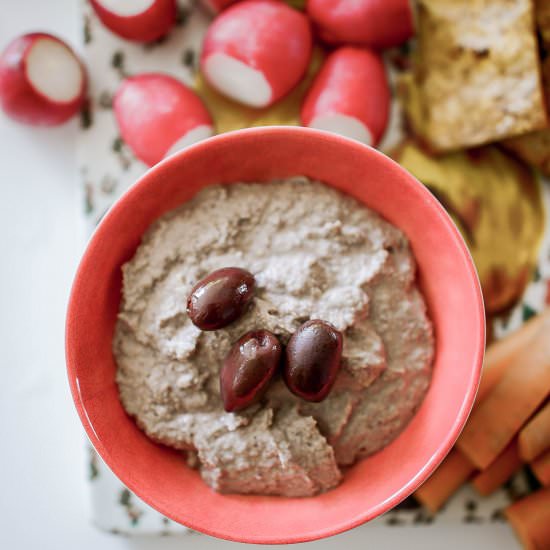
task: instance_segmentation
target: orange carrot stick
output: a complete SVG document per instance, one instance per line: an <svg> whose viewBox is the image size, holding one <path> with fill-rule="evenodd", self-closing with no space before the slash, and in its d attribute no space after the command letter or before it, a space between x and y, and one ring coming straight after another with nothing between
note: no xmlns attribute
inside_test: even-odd
<svg viewBox="0 0 550 550"><path fill-rule="evenodd" d="M477 395L476 403L481 402L492 390L500 380L508 366L520 359L529 349L530 341L546 327L546 330L550 325L550 308L548 308L538 315L533 317L525 323L517 330L503 338L492 343L487 349L485 357L481 380Z"/></svg>
<svg viewBox="0 0 550 550"><path fill-rule="evenodd" d="M522 464L519 454L517 441L515 439L506 449L487 469L480 473L473 479L472 484L479 493L484 496L491 494L496 490L512 476L516 472L521 468Z"/></svg>
<svg viewBox="0 0 550 550"><path fill-rule="evenodd" d="M435 513L467 480L472 475L475 470L474 466L457 450L452 450L445 459L433 475L415 492L415 496L430 512Z"/></svg>
<svg viewBox="0 0 550 550"><path fill-rule="evenodd" d="M505 514L516 533L525 550L546 550L550 548L550 488L545 488L540 490L517 502L506 508Z"/></svg>
<svg viewBox="0 0 550 550"><path fill-rule="evenodd" d="M513 438L525 422L541 404L550 392L550 316L544 315L535 326L532 334L524 343L525 347L519 358L512 363L490 393L474 411L457 443L458 448L480 469L484 469L495 460Z"/></svg>
<svg viewBox="0 0 550 550"><path fill-rule="evenodd" d="M533 472L537 478L543 486L550 487L550 450L549 450L539 457L531 464L531 468Z"/></svg>
<svg viewBox="0 0 550 550"><path fill-rule="evenodd" d="M521 458L528 462L533 460L547 449L550 449L550 401L538 412L520 432L518 437L519 451Z"/></svg>

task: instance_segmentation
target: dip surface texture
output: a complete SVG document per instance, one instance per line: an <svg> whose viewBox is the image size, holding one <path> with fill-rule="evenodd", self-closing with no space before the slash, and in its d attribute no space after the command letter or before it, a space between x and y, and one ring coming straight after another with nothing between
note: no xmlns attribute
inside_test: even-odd
<svg viewBox="0 0 550 550"><path fill-rule="evenodd" d="M307 497L334 487L342 480L341 468L386 446L403 430L419 406L429 386L434 349L433 334L423 298L415 284L415 262L404 234L354 199L324 185L300 177L264 184L236 184L206 188L189 202L160 218L146 233L132 260L123 266L123 297L113 345L118 368L117 377L122 404L148 436L158 442L186 451L199 466L202 477L215 491ZM333 324L344 335L343 362L334 387L326 399L319 403L306 402L292 394L278 376L261 402L235 414L224 412L219 390L219 369L232 344L248 331L265 329L275 333L285 345L294 331L308 319L322 319ZM186 311L187 296L197 281L213 270L233 266L249 270L256 278L255 296L246 312L228 327L205 333L192 324Z"/></svg>

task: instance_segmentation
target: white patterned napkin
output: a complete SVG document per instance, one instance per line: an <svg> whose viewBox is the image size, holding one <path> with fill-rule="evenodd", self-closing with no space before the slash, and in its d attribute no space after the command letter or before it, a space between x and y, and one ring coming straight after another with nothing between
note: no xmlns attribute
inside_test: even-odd
<svg viewBox="0 0 550 550"><path fill-rule="evenodd" d="M153 71L167 72L191 85L202 37L210 16L189 1L181 0L178 26L165 40L147 46L130 43L117 38L102 26L85 0L82 0L83 51L90 78L90 106L83 115L78 144L84 222L87 238L107 210L120 195L145 172L146 167L135 158L119 137L111 106L113 96L124 75ZM90 446L89 461L89 474L92 504L93 521L100 529L123 534L165 534L188 533L192 532L162 516L125 488ZM480 499L469 487L463 488L438 516L432 517L410 499L397 509L388 513L379 521L389 526L420 524L426 525L462 522L469 525L503 520L501 510L514 496L526 491L526 477L519 475L507 487L489 498ZM496 331L499 336L519 326L525 318L542 309L548 300L550 273L550 233L547 229L539 266L534 280L528 287L523 301L505 322L499 322ZM388 146L398 140L399 110L394 104L391 128L382 145ZM546 204L548 208L548 186L546 186Z"/></svg>

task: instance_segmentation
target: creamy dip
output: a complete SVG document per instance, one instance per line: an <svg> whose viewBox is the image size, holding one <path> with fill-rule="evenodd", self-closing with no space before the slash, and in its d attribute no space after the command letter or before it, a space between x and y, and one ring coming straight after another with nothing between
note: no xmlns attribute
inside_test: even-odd
<svg viewBox="0 0 550 550"><path fill-rule="evenodd" d="M405 427L421 403L429 386L434 348L432 329L423 298L415 283L415 262L406 238L401 231L352 198L322 184L299 177L265 184L237 184L208 187L181 207L163 216L147 231L133 258L123 266L123 297L114 339L114 352L118 366L117 377L122 404L148 436L161 443L187 452L208 485L219 492L309 496L336 487L342 478L342 468L387 446ZM306 402L290 393L281 378L276 379L261 402L235 414L225 412L219 395L219 370L232 344L249 330L266 329L276 334L284 345L293 333L307 319L322 319L333 324L344 336L343 361L336 383L327 398L319 403ZM229 265L249 270L256 278L255 298L241 318L221 330L203 332L192 324L186 312L187 296L196 282L210 272Z"/></svg>

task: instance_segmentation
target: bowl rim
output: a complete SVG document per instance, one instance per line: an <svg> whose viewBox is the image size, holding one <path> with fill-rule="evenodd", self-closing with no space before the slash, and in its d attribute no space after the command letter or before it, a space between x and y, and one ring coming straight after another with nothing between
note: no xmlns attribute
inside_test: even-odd
<svg viewBox="0 0 550 550"><path fill-rule="evenodd" d="M378 150L351 139L325 131L295 126L260 126L220 134L194 144L166 158L148 170L117 199L94 230L88 241L80 260L71 288L67 309L65 331L65 352L68 382L76 410L91 444L112 471L124 485L158 512L181 524L181 520L176 518L174 513L146 497L141 496L139 486L125 467L110 460L110 453L96 433L82 401L76 373L76 365L73 359L72 325L79 316L76 305L81 288L85 283L88 260L102 235L104 227L125 208L125 204L139 189L157 180L170 165L181 162L189 155L218 143L237 141L244 137L282 134L287 135L293 134L311 139L321 139L337 142L362 154L366 152L395 172L396 170L406 174L410 185L417 187L416 192L423 194L423 199L440 219L454 240L457 251L461 254L465 264L478 310L472 312L472 321L476 326L471 330L478 335L472 355L476 364L469 371L468 390L464 396L459 412L451 428L418 473L387 499L341 524L290 537L279 538L245 535L238 537L213 528L205 528L193 521L187 522L185 526L208 535L231 541L258 544L281 544L307 542L332 536L352 529L369 521L393 508L423 484L452 449L462 430L473 407L479 384L485 350L486 329L484 304L480 282L472 257L457 227L449 215L437 200L421 182L392 159Z"/></svg>

